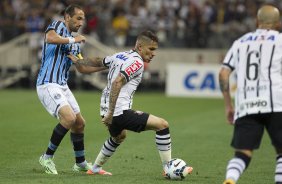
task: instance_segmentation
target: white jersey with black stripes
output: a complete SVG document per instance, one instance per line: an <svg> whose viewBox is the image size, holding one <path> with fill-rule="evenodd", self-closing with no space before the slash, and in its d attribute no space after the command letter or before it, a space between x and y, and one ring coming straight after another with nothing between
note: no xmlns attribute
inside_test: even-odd
<svg viewBox="0 0 282 184"><path fill-rule="evenodd" d="M102 93L100 108L100 115L103 116L107 113L109 106L109 101L110 93L113 81L114 81L120 72L125 78L127 83L122 87L116 103L115 111L114 112L114 116L117 116L123 113L124 109L125 110L131 109L133 100L133 95L136 90L142 79L142 75L144 70L144 65L143 60L139 54L133 50L117 53L111 56L107 56L103 61L104 65L109 68L109 72L107 78L108 82L105 88Z"/></svg>
<svg viewBox="0 0 282 184"><path fill-rule="evenodd" d="M249 114L254 114L274 112L282 112L282 34L273 30L258 29L254 32L251 32L246 34L234 42L224 59L222 67L228 67L236 73L237 79L237 89L235 97L235 115L234 119L245 116Z"/></svg>

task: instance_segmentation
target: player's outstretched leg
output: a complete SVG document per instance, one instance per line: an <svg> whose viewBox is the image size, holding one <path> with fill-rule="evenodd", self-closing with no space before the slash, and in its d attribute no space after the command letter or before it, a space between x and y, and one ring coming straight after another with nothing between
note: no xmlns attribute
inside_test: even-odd
<svg viewBox="0 0 282 184"><path fill-rule="evenodd" d="M223 183L224 184L236 184L234 180L230 179L226 179Z"/></svg>
<svg viewBox="0 0 282 184"><path fill-rule="evenodd" d="M70 135L73 146L75 157L76 162L73 167L73 171L77 172L81 171L85 172L90 169L91 169L92 165L85 160L84 138L84 133L85 121L81 114L79 113L75 115L77 116L76 121L74 125L72 126Z"/></svg>
<svg viewBox="0 0 282 184"><path fill-rule="evenodd" d="M241 175L248 166L250 162L251 158L245 154L239 151L236 151L235 153L235 157L233 158L228 162L226 174L226 178L223 184L235 184L238 180Z"/></svg>
<svg viewBox="0 0 282 184"><path fill-rule="evenodd" d="M101 175L112 175L111 173L106 171L102 169L102 166L106 163L108 159L112 156L119 145L118 142L117 144L111 136L108 140L106 140L99 153L92 168L93 169L88 170L87 173L87 174L94 175L96 174Z"/></svg>
<svg viewBox="0 0 282 184"><path fill-rule="evenodd" d="M55 165L53 161L53 156L57 148L61 142L63 138L68 131L68 130L59 123L54 129L52 135L47 149L45 153L45 154L42 155L39 160L40 165L44 168L46 173L51 174L58 174Z"/></svg>
<svg viewBox="0 0 282 184"><path fill-rule="evenodd" d="M56 169L55 165L53 161L53 158L44 158L44 155L42 155L41 157L40 155L39 161L40 165L45 169L45 173L50 174L58 174L57 170Z"/></svg>
<svg viewBox="0 0 282 184"><path fill-rule="evenodd" d="M91 169L92 165L85 160L84 142L84 134L82 133L72 133L70 134L73 145L73 147L75 155L76 162L73 167L73 171L77 172L81 171L85 172L90 169Z"/></svg>
<svg viewBox="0 0 282 184"><path fill-rule="evenodd" d="M278 184L282 184L282 173L281 175L282 171L282 154L279 154L277 157L276 162L275 177L275 183Z"/></svg>
<svg viewBox="0 0 282 184"><path fill-rule="evenodd" d="M119 135L116 137L111 137L107 140L106 140L99 153L92 168L93 169L88 170L87 173L87 174L94 175L111 175L113 174L102 169L102 167L107 161L114 153L118 147L124 140L126 137L126 130L123 130L120 135Z"/></svg>
<svg viewBox="0 0 282 184"><path fill-rule="evenodd" d="M167 121L154 115L150 114L148 119L147 121L146 130L155 130L156 132L155 140L157 148L158 149L162 164L163 168L171 159L171 140L169 128L169 125ZM192 167L189 167L189 173L191 173L193 169ZM167 174L163 172L164 177Z"/></svg>
<svg viewBox="0 0 282 184"><path fill-rule="evenodd" d="M169 130L169 128L165 128L165 129L158 131L156 131L156 137L155 137L157 149L158 149L159 153L162 163L163 166L168 163L171 159L171 140Z"/></svg>

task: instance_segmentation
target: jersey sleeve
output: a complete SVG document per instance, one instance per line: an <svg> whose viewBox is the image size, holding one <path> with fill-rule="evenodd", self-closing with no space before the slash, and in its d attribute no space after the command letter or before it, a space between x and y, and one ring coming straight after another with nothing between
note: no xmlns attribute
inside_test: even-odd
<svg viewBox="0 0 282 184"><path fill-rule="evenodd" d="M74 44L70 44L70 53L76 56L81 53L80 44L81 43L72 43Z"/></svg>
<svg viewBox="0 0 282 184"><path fill-rule="evenodd" d="M81 52L80 43L75 43L71 44L62 44L61 47L62 52L66 54L66 55L71 54L77 56L80 54L81 54Z"/></svg>
<svg viewBox="0 0 282 184"><path fill-rule="evenodd" d="M131 80L133 78L137 76L142 74L144 70L144 65L143 61L142 61L138 59L133 59L135 60L128 60L128 62L125 62L121 67L120 73L126 78L127 82Z"/></svg>
<svg viewBox="0 0 282 184"><path fill-rule="evenodd" d="M104 67L109 68L111 64L112 60L112 56L108 56L104 58L102 62L104 66Z"/></svg>
<svg viewBox="0 0 282 184"><path fill-rule="evenodd" d="M55 21L51 23L47 28L45 32L46 33L51 30L54 30L56 33L61 35L62 33L61 34L62 29L61 29L63 25L64 25L62 21Z"/></svg>
<svg viewBox="0 0 282 184"><path fill-rule="evenodd" d="M226 67L232 70L233 71L235 67L235 60L236 56L234 52L235 46L235 44L233 44L231 48L228 51L223 61L223 62L222 66L225 67Z"/></svg>

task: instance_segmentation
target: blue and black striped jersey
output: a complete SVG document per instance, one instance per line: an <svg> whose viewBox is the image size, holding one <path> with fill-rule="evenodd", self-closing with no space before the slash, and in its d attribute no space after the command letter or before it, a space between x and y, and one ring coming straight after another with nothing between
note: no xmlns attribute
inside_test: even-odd
<svg viewBox="0 0 282 184"><path fill-rule="evenodd" d="M72 64L72 62L67 56L67 55L71 50L76 49L79 54L79 44L55 44L47 43L45 39L42 51L41 67L38 75L37 82L37 86L49 83L56 83L60 85L65 85L67 82L69 75L69 70ZM48 31L53 30L59 35L63 37L71 37L71 33L68 30L64 22L60 21L53 21L47 28L45 32L45 35Z"/></svg>

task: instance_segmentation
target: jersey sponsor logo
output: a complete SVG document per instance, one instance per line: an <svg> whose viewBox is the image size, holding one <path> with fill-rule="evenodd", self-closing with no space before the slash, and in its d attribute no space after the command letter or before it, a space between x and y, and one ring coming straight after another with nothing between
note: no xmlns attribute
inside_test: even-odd
<svg viewBox="0 0 282 184"><path fill-rule="evenodd" d="M241 111L249 109L261 109L266 108L268 104L267 100L259 99L255 100L245 101L242 105L241 103L240 108Z"/></svg>
<svg viewBox="0 0 282 184"><path fill-rule="evenodd" d="M129 58L125 56L126 55L120 54L115 57L118 58L124 61L125 61Z"/></svg>
<svg viewBox="0 0 282 184"><path fill-rule="evenodd" d="M263 35L259 35L253 36L255 35L251 35L247 37L246 37L241 40L241 44L242 42L251 41L264 41L266 40L271 41L275 41L275 36L273 35L267 36Z"/></svg>
<svg viewBox="0 0 282 184"><path fill-rule="evenodd" d="M134 63L129 66L125 69L125 73L129 76L133 74L140 69L143 65L142 63L136 60L135 59Z"/></svg>

